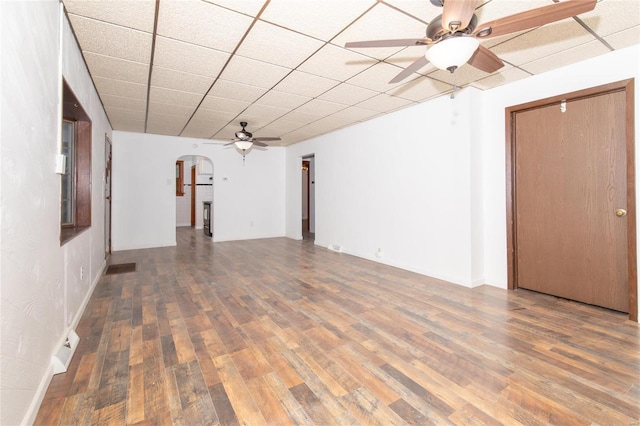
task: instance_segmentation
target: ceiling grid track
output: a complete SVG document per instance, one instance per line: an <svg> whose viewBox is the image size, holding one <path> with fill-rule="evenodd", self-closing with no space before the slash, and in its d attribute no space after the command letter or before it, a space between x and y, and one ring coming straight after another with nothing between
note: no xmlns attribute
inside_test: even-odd
<svg viewBox="0 0 640 426"><path fill-rule="evenodd" d="M156 0L155 5L154 23L153 30L152 39L150 60L148 76L145 117L144 133L147 133L147 130L149 114L150 99L151 83L154 61L156 39L157 35L157 29L159 13L160 1L162 0Z"/></svg>
<svg viewBox="0 0 640 426"><path fill-rule="evenodd" d="M91 2L83 0L61 0L99 97L114 130L220 140L232 139L239 121L247 121L250 129L282 138L272 145L286 146L451 93L452 85L486 90L640 43L640 2L631 0L461 0L454 2L390 0L353 0L330 2L318 0L208 0L204 1L118 0ZM479 43L467 62L460 62L453 75L433 59L434 49L445 45L444 51L457 52L448 39L476 39ZM449 16L461 19L463 27L441 23ZM492 34L485 38L478 35L484 24L491 24Z"/></svg>

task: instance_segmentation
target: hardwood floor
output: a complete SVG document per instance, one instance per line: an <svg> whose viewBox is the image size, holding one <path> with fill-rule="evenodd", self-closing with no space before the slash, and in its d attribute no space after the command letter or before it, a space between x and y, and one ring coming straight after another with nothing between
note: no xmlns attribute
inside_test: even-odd
<svg viewBox="0 0 640 426"><path fill-rule="evenodd" d="M104 424L246 424L386 425L403 424L563 424L637 425L640 417L640 328L623 314L530 292L501 290L488 286L468 289L285 238L235 242L213 243L200 232L178 228L178 247L114 253L112 263L136 263L136 272L102 276L77 330L81 340L68 372L53 377L35 425Z"/></svg>

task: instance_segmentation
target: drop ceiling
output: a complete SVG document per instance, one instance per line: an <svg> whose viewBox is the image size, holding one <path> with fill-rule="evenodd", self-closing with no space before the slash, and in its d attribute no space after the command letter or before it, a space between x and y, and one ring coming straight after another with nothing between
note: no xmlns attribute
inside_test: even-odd
<svg viewBox="0 0 640 426"><path fill-rule="evenodd" d="M285 146L450 93L453 85L484 90L632 45L640 43L640 0L599 0L594 11L531 30L485 40L483 44L500 57L506 66L491 75L465 64L453 74L427 65L398 85L387 82L424 53L427 47L344 49L345 42L351 41L423 37L428 23L442 12L428 0L168 0L62 0L93 80L114 130L224 140L232 138L241 121L249 122L248 129L257 137L281 137L281 141L269 144ZM553 0L480 0L476 12L479 23L548 4Z"/></svg>

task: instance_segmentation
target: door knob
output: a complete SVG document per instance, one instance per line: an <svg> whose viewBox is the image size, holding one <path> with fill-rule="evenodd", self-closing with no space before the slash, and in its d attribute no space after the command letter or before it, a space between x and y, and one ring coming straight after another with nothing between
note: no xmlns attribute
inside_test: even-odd
<svg viewBox="0 0 640 426"><path fill-rule="evenodd" d="M617 209L615 213L616 213L616 216L621 217L622 217L626 216L627 212L626 210L622 209Z"/></svg>

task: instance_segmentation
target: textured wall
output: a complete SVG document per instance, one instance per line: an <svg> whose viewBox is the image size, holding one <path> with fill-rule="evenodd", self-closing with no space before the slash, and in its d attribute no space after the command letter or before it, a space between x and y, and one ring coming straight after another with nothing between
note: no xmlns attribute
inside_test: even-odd
<svg viewBox="0 0 640 426"><path fill-rule="evenodd" d="M472 197L474 162L480 162L479 158L472 158L472 102L479 93L474 90L463 90L453 100L443 97L288 147L287 154L287 237L300 238L301 204L302 194L300 172L301 157L314 154L315 242L327 248L338 244L345 252L468 286L482 281L482 270L472 268L473 251L478 249L472 243L473 228L482 226L473 220L472 213L481 208L478 198Z"/></svg>
<svg viewBox="0 0 640 426"><path fill-rule="evenodd" d="M104 244L102 186L102 171L104 160L104 136L110 129L67 24L63 26L63 52L61 56L60 7L56 1L27 2L19 1L1 1L0 6L1 48L2 54L0 156L1 175L0 210L1 217L0 252L0 361L0 425L28 424L32 420L51 377L51 359L78 318L104 265ZM93 145L92 228L61 247L59 240L60 177L54 171L59 129L59 92L61 87L60 68L93 121ZM84 275L80 279L80 266Z"/></svg>

